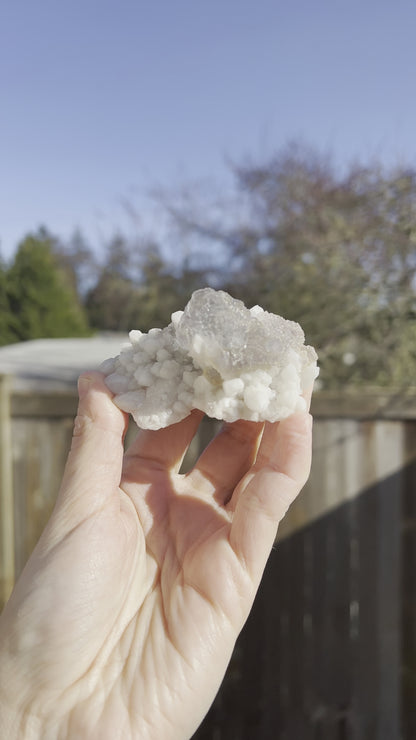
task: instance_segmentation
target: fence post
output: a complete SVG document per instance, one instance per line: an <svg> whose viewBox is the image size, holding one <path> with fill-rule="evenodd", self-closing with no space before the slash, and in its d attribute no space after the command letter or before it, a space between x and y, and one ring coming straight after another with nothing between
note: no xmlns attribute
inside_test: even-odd
<svg viewBox="0 0 416 740"><path fill-rule="evenodd" d="M11 411L10 402L11 377L0 374L0 609L7 600L13 587L15 574L14 561L14 515L12 469Z"/></svg>

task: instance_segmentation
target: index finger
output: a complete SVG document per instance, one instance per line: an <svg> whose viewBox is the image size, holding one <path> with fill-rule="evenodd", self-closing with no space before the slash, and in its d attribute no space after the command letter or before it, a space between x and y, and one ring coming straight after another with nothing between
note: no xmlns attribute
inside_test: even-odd
<svg viewBox="0 0 416 740"><path fill-rule="evenodd" d="M196 433L204 413L194 409L186 418L179 422L158 430L140 430L136 438L128 449L124 457L123 475L134 479L144 466L148 468L168 470L175 472L179 470L184 456L192 440Z"/></svg>

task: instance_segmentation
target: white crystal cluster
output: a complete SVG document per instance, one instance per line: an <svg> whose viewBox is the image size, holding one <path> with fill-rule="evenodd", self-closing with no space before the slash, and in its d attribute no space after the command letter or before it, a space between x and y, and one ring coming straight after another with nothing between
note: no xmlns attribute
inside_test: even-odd
<svg viewBox="0 0 416 740"><path fill-rule="evenodd" d="M184 311L178 311L172 315L170 324L164 329L152 329L146 334L134 329L129 335L130 342L122 348L119 355L104 362L100 369L105 373L107 386L115 395L114 401L122 410L131 413L139 427L147 429L158 429L180 421L196 407L210 416L230 422L240 419L256 421L277 421L304 407L305 403L301 395L318 374L316 351L304 343L304 334L299 324L267 312L257 305L248 310L242 302L221 291L206 288L194 292Z"/></svg>

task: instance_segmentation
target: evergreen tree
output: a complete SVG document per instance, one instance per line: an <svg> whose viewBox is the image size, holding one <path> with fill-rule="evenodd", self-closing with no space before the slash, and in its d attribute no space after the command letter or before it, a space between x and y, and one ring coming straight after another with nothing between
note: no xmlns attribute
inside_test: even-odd
<svg viewBox="0 0 416 740"><path fill-rule="evenodd" d="M136 328L146 332L153 327L163 327L168 324L172 313L183 308L194 290L206 284L203 271L194 270L184 265L178 265L174 274L171 266L164 259L156 242L149 242L138 246L118 235L109 244L107 248L106 261L96 284L89 292L86 298L86 308L91 326L97 330L126 331Z"/></svg>
<svg viewBox="0 0 416 740"><path fill-rule="evenodd" d="M27 236L19 246L14 261L7 274L7 290L10 306L16 321L16 334L19 341L50 337L87 336L89 332L86 316L72 284L53 251L53 240L43 231L38 234Z"/></svg>
<svg viewBox="0 0 416 740"><path fill-rule="evenodd" d="M0 261L0 345L6 345L18 341L18 337L16 331L16 320L11 310L7 286L7 269Z"/></svg>

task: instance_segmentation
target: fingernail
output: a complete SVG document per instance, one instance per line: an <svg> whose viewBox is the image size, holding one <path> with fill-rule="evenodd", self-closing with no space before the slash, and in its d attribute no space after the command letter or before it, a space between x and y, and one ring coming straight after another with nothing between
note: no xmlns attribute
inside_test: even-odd
<svg viewBox="0 0 416 740"><path fill-rule="evenodd" d="M80 376L78 380L78 391L79 399L81 400L85 397L88 392L88 391L91 386L92 379L90 377L86 376Z"/></svg>

